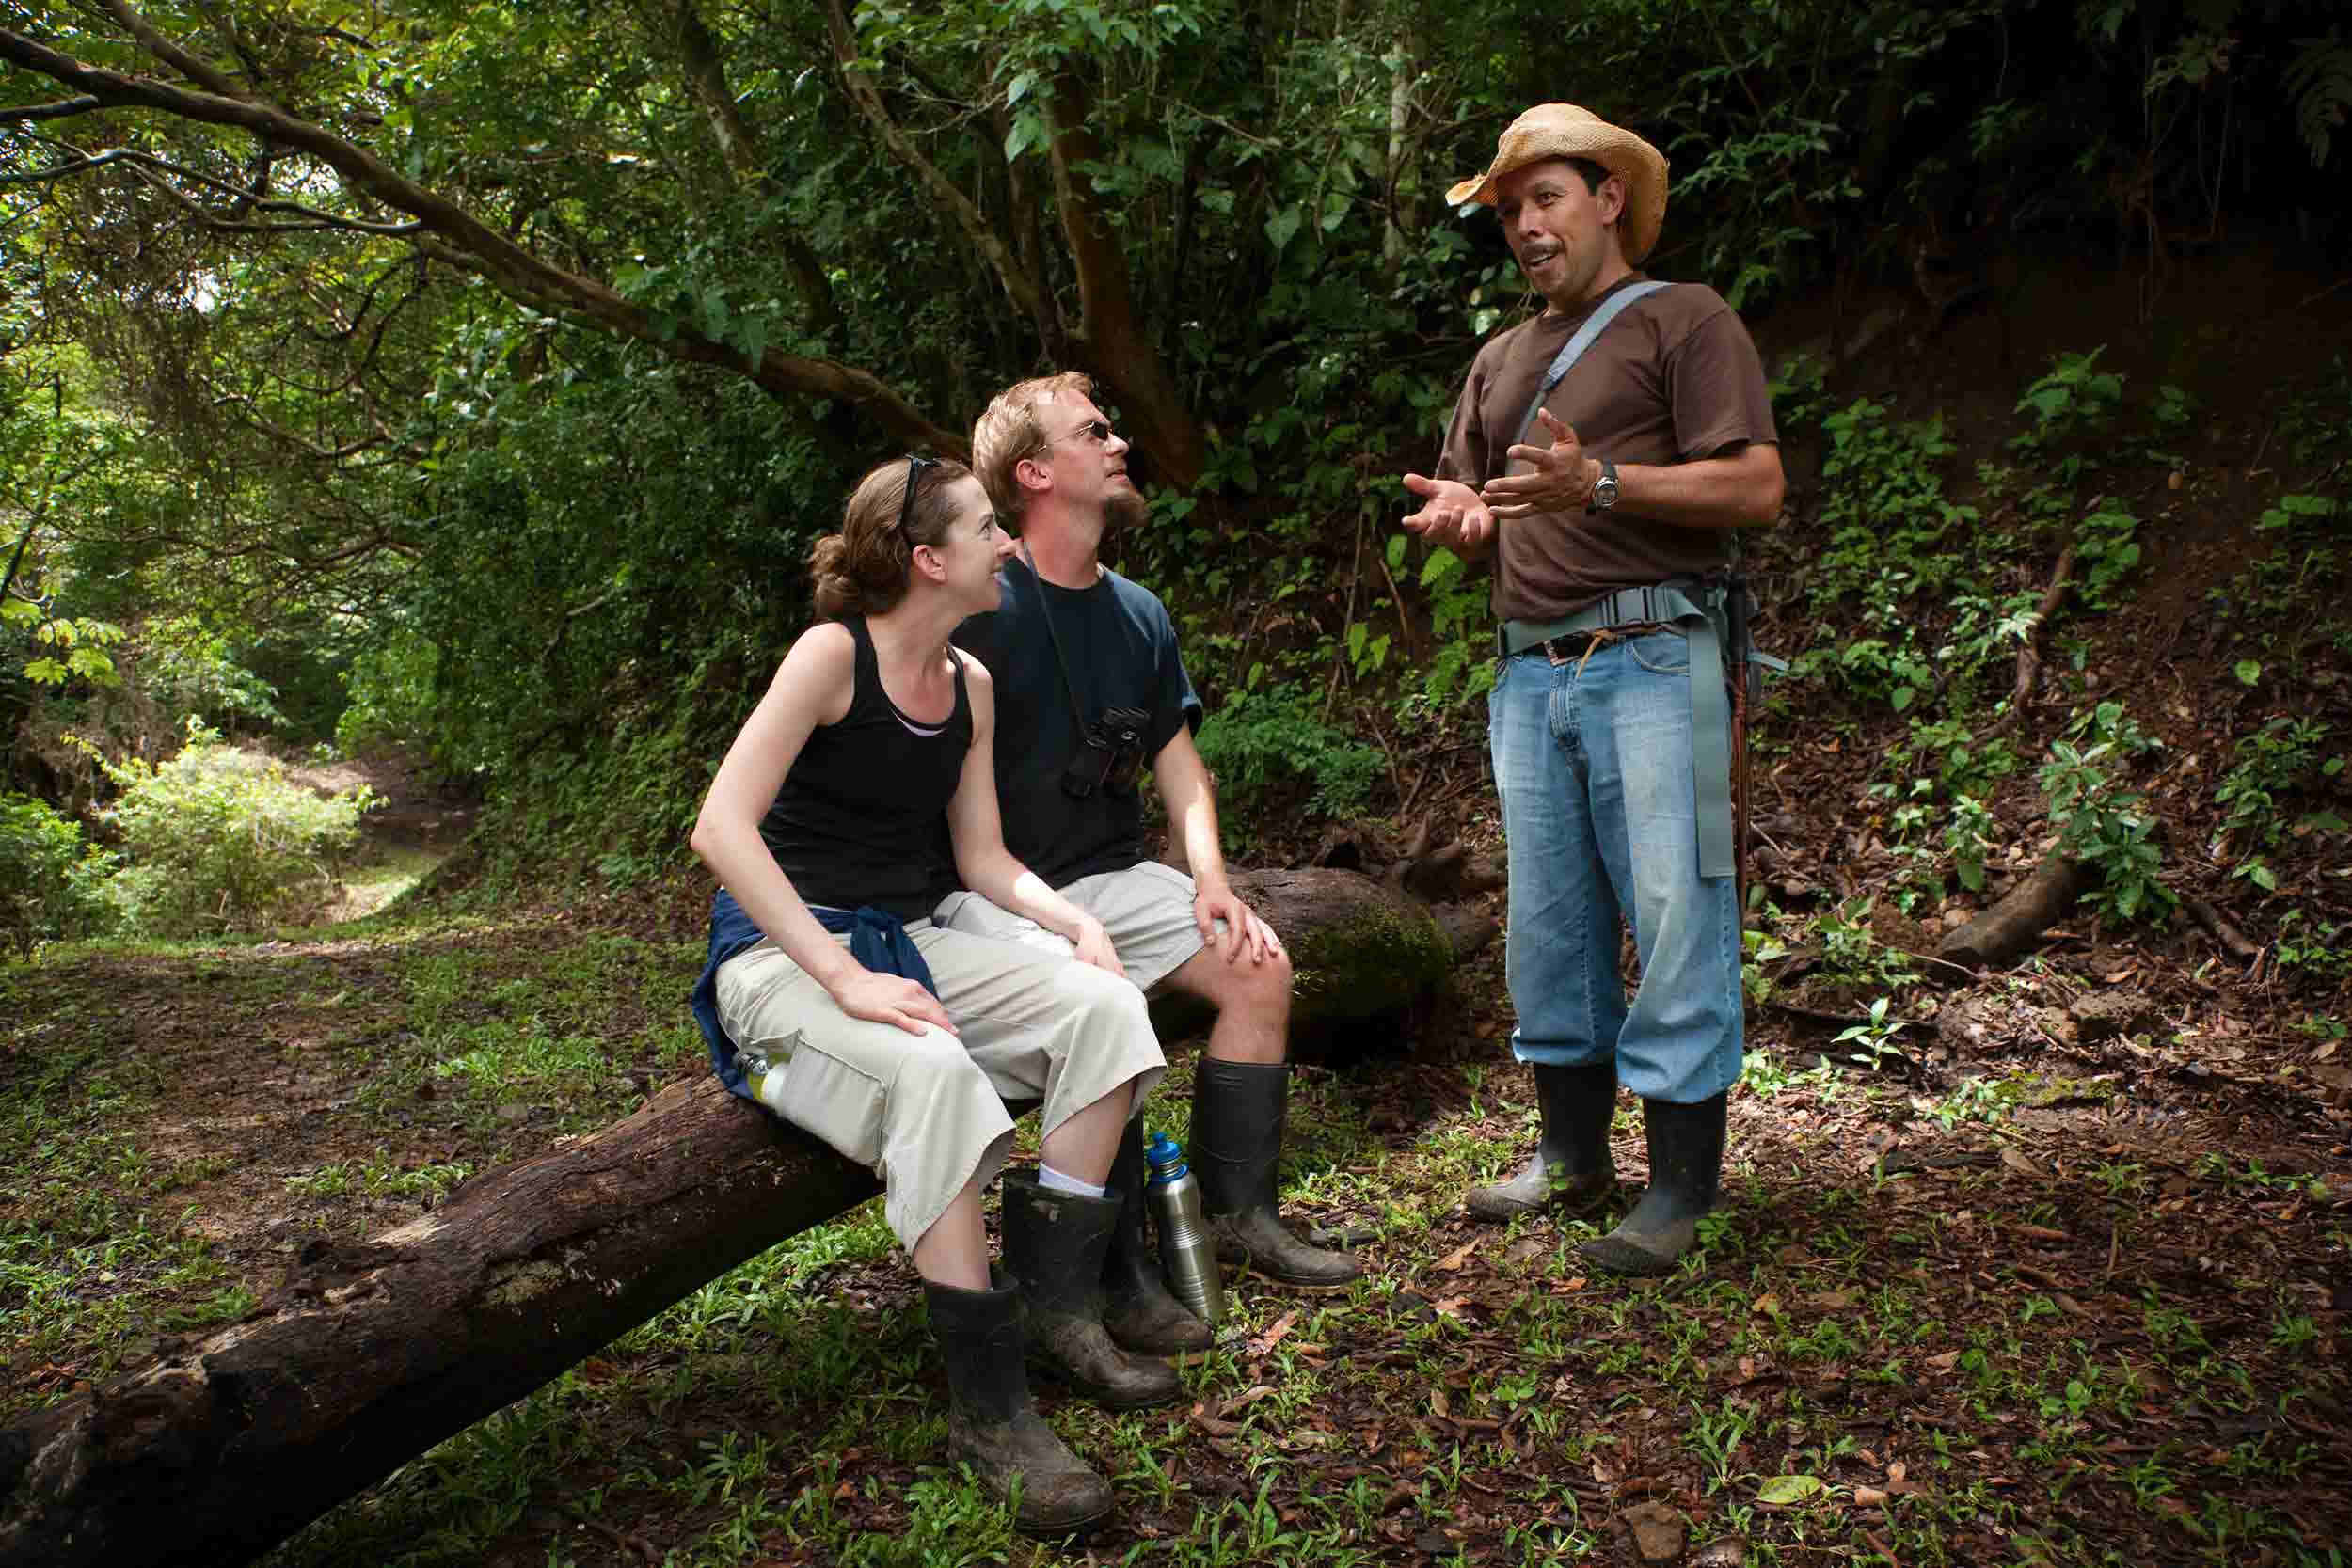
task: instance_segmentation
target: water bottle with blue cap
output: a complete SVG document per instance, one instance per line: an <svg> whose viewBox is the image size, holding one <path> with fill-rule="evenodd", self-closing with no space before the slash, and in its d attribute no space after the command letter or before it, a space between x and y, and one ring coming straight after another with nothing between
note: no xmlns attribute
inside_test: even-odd
<svg viewBox="0 0 2352 1568"><path fill-rule="evenodd" d="M1181 1148L1167 1132L1154 1132L1145 1149L1149 1171L1145 1189L1157 1224L1163 1268L1172 1291L1188 1308L1210 1323L1220 1322L1224 1312L1224 1300L1214 1242L1203 1216L1199 1180L1190 1171Z"/></svg>

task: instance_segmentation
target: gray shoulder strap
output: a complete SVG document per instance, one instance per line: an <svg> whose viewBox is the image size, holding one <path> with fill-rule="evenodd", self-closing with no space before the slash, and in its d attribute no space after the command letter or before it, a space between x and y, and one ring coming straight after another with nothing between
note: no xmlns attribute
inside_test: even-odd
<svg viewBox="0 0 2352 1568"><path fill-rule="evenodd" d="M1666 281L1652 279L1626 287L1613 293L1598 307L1563 346L1545 373L1536 393L1521 421L1512 444L1522 443L1540 408L1567 372L1621 311L1640 299L1672 285Z"/></svg>

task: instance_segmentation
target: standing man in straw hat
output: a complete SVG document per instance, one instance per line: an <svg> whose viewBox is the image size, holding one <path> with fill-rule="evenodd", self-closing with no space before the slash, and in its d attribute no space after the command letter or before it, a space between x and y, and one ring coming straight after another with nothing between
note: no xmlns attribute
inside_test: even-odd
<svg viewBox="0 0 2352 1568"><path fill-rule="evenodd" d="M1473 558L1492 552L1500 670L1489 698L1490 743L1509 852L1508 981L1518 1020L1513 1052L1533 1069L1543 1124L1537 1151L1518 1176L1469 1196L1472 1213L1494 1219L1539 1208L1587 1212L1614 1189L1608 1133L1620 1081L1643 1100L1650 1168L1648 1190L1616 1229L1581 1249L1595 1266L1628 1274L1665 1273L1691 1246L1718 1190L1729 1089L1742 1066L1740 950L1730 806L1730 718L1724 663L1732 530L1775 520L1784 483L1762 366L1748 334L1726 302L1702 284L1657 284L1635 270L1658 241L1667 196L1667 161L1646 141L1572 104L1539 104L1505 130L1490 168L1447 192L1451 204L1489 203L1544 311L1488 341L1470 369L1435 477L1405 476L1421 507L1403 525L1430 543ZM1629 1006L1619 974L1619 916L1630 918L1642 976Z"/></svg>

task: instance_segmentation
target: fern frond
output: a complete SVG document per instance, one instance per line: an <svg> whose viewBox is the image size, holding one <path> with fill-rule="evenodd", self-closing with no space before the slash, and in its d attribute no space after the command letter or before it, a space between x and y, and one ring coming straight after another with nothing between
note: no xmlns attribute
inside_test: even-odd
<svg viewBox="0 0 2352 1568"><path fill-rule="evenodd" d="M2329 156L2334 133L2352 116L2352 49L2332 33L2327 36L2295 40L2299 53L2284 71L2284 83L2292 98L2297 128L2312 156L2314 167L2324 166Z"/></svg>

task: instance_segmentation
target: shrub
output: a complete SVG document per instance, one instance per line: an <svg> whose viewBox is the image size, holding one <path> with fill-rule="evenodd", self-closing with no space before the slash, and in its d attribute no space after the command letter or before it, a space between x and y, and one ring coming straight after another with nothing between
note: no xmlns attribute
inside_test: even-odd
<svg viewBox="0 0 2352 1568"><path fill-rule="evenodd" d="M1234 695L1204 723L1198 736L1199 751L1216 774L1223 814L1230 818L1246 817L1302 802L1307 813L1338 817L1361 814L1383 766L1379 752L1315 716L1311 697L1293 687L1280 686Z"/></svg>
<svg viewBox="0 0 2352 1568"><path fill-rule="evenodd" d="M108 908L98 888L107 869L107 856L93 847L85 847L80 826L37 799L16 794L0 794L0 949L26 955L40 942L97 934L109 923Z"/></svg>
<svg viewBox="0 0 2352 1568"><path fill-rule="evenodd" d="M375 800L366 788L324 798L286 780L280 765L222 742L218 735L191 721L186 747L160 767L137 759L102 766L122 792L107 814L121 832L129 864L111 882L108 892L131 924L160 936L253 928L312 912L334 886L336 863L357 843L359 817Z"/></svg>

